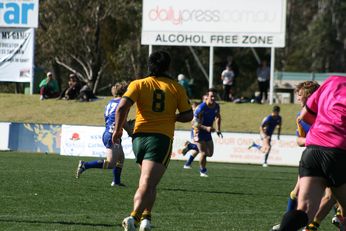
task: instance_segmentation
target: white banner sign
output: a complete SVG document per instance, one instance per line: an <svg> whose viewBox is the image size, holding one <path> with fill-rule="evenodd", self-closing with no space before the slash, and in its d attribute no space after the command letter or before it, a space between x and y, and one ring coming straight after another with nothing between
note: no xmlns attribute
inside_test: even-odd
<svg viewBox="0 0 346 231"><path fill-rule="evenodd" d="M237 133L223 133L224 138L222 139L213 134L214 144L214 155L207 161L218 162L254 164L263 164L264 154L254 148L248 149L249 145L254 141L259 144L261 144L260 138L258 134ZM105 148L102 142L102 135L104 131L104 127L79 126L63 125L61 132L61 155L99 157L106 157ZM304 148L298 147L296 143L296 136L281 135L279 141L274 134L272 141L272 147L267 164L271 165L298 166L300 158ZM190 154L183 156L181 150L186 140L190 138L190 131L175 131L172 155L172 160L186 160ZM132 139L127 134L125 130L122 139L122 144L126 159L134 159L134 155L132 149ZM198 161L199 157L194 160Z"/></svg>
<svg viewBox="0 0 346 231"><path fill-rule="evenodd" d="M106 157L106 149L102 141L102 136L105 129L104 127L78 126L68 125L62 125L61 136L61 155L83 156L96 157ZM131 138L127 134L125 130L122 139L122 146L125 154L125 158L129 159L133 159L134 155L132 151L132 142Z"/></svg>
<svg viewBox="0 0 346 231"><path fill-rule="evenodd" d="M14 27L18 28L22 27L29 28L37 28L38 26L39 0L0 0L0 27Z"/></svg>
<svg viewBox="0 0 346 231"><path fill-rule="evenodd" d="M264 154L253 147L250 151L248 147L254 141L258 144L262 144L259 135L260 134L233 133L223 133L224 138L222 139L218 138L215 134L213 135L214 145L214 153L213 157L207 159L209 160L207 161L237 163L256 164L262 164L264 159ZM296 141L296 136L281 135L279 140L276 139L276 135L273 135L272 140L272 148L269 156L268 163L270 165L298 166L300 158L304 148L297 146ZM175 131L175 137L172 155L172 159L181 160L187 160L189 153L185 157L180 153L186 140L189 140L190 132L184 131ZM195 160L199 160L199 156Z"/></svg>
<svg viewBox="0 0 346 231"><path fill-rule="evenodd" d="M0 150L9 150L9 142L10 128L10 124L12 123L4 122L0 122L0 134L1 132L0 139Z"/></svg>
<svg viewBox="0 0 346 231"><path fill-rule="evenodd" d="M0 81L19 82L30 82L33 74L33 63L34 33L34 29L6 29L2 28L0 31L0 38L1 36L0 45Z"/></svg>
<svg viewBox="0 0 346 231"><path fill-rule="evenodd" d="M143 0L142 25L142 44L163 45L195 46L260 47L285 47L286 4L286 0L223 0L177 0L173 1L161 0Z"/></svg>

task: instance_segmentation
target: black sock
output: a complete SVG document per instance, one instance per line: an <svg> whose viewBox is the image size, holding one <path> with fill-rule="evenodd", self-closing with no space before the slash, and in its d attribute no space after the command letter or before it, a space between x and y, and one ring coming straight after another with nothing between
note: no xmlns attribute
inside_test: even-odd
<svg viewBox="0 0 346 231"><path fill-rule="evenodd" d="M308 217L306 213L300 210L295 210L285 213L282 219L279 231L296 231L301 228L306 227L304 226L308 225Z"/></svg>

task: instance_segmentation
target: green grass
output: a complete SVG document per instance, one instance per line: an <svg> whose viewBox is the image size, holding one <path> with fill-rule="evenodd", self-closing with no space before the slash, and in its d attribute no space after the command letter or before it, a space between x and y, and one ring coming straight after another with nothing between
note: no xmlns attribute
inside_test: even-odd
<svg viewBox="0 0 346 231"><path fill-rule="evenodd" d="M0 152L0 230L121 230L121 220L128 215L132 208L132 198L137 186L139 171L133 160L126 160L123 175L123 182L128 186L124 188L111 188L112 171L94 169L86 171L78 180L73 177L79 158L53 155L7 152ZM159 186L156 203L153 212L153 219L154 231L265 231L279 221L285 210L288 195L295 183L297 175L297 168L287 167L276 167L262 168L262 166L213 163L208 163L210 178L199 178L196 162L192 170L183 170L181 161L171 161L170 165ZM330 222L331 214L322 224L320 231L336 230Z"/></svg>
<svg viewBox="0 0 346 231"><path fill-rule="evenodd" d="M93 125L104 126L104 121L103 116L104 108L110 97L90 103L80 103L75 101L55 100L55 99L40 101L38 95L4 94L0 94L0 121L17 122L42 123L55 124L88 125ZM250 132L257 133L261 122L264 117L271 113L272 105L244 104L237 104L220 102L222 119L222 130L236 132ZM296 114L299 110L299 105L295 104L281 104L281 114L283 118L283 123L282 134L295 134L295 118ZM190 123L176 123L176 129L182 129L186 130L190 129ZM134 118L134 110L131 110L129 117Z"/></svg>

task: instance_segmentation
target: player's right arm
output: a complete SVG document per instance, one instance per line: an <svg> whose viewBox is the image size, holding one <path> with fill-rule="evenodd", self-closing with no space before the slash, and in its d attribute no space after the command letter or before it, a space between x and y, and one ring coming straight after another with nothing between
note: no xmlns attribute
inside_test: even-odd
<svg viewBox="0 0 346 231"><path fill-rule="evenodd" d="M304 126L304 123L299 116L299 113L296 119L297 130L296 133L297 137L296 141L298 145L298 146L303 147L305 146L306 139L306 135L309 129L306 124Z"/></svg>
<svg viewBox="0 0 346 231"><path fill-rule="evenodd" d="M122 98L116 111L115 125L114 130L112 137L113 144L114 143L118 143L122 135L123 131L124 124L126 120L127 116L131 106L133 105L133 103L130 99L124 98Z"/></svg>
<svg viewBox="0 0 346 231"><path fill-rule="evenodd" d="M268 134L266 132L266 128L268 124L269 120L269 116L268 116L264 118L260 126L260 129L259 127L261 137L265 139L265 138L269 138Z"/></svg>
<svg viewBox="0 0 346 231"><path fill-rule="evenodd" d="M127 90L120 101L116 111L115 117L115 126L112 138L113 143L118 143L122 135L123 129L124 124L127 118L128 114L129 111L134 102L136 102L138 95L138 90L137 83L138 82L134 81L129 85Z"/></svg>

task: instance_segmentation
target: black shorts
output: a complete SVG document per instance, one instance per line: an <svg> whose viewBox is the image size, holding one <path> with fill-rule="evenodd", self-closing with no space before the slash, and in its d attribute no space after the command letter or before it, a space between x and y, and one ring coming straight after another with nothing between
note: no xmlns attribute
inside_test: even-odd
<svg viewBox="0 0 346 231"><path fill-rule="evenodd" d="M308 146L304 151L301 158L299 168L299 177L309 176L322 177L326 179L328 187L337 187L342 185L346 183L346 150L337 149L318 146Z"/></svg>

